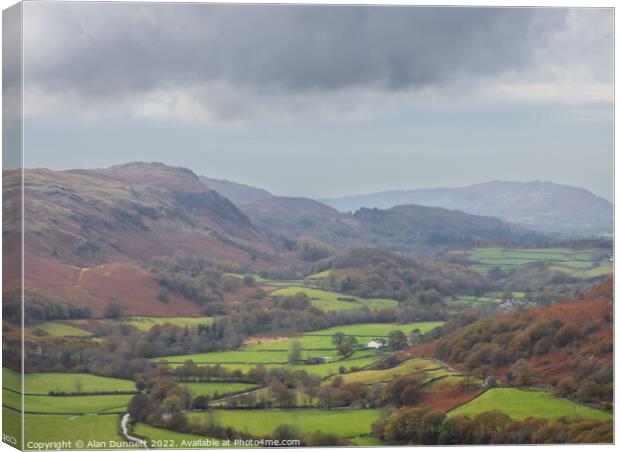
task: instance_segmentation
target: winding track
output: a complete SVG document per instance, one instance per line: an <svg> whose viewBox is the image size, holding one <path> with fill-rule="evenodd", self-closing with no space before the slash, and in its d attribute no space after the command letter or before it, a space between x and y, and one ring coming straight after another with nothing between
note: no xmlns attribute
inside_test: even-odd
<svg viewBox="0 0 620 452"><path fill-rule="evenodd" d="M130 435L128 431L127 425L130 418L130 413L126 413L122 416L120 425L122 434L127 440L135 443L141 447L149 449L146 441L140 438L135 437Z"/></svg>

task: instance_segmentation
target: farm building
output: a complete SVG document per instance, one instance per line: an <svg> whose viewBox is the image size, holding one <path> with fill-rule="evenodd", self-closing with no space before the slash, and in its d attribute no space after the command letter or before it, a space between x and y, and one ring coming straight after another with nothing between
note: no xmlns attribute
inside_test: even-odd
<svg viewBox="0 0 620 452"><path fill-rule="evenodd" d="M508 299L499 305L503 308L507 310L515 309L524 305L524 303L522 300Z"/></svg>
<svg viewBox="0 0 620 452"><path fill-rule="evenodd" d="M386 340L378 338L380 339L374 339L369 342L366 346L367 349L379 349L385 347L385 341Z"/></svg>

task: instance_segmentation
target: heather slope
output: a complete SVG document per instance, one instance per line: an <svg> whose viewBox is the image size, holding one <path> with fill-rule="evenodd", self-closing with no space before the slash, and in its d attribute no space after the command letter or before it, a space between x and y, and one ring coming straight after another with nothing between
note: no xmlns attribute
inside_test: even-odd
<svg viewBox="0 0 620 452"><path fill-rule="evenodd" d="M546 307L514 312L494 317L484 318L460 327L447 323L442 329L442 337L435 346L435 354L439 358L480 376L497 375L505 382L517 385L552 385L556 395L606 407L612 402L613 386L613 282L610 278L573 301L553 304Z"/></svg>
<svg viewBox="0 0 620 452"><path fill-rule="evenodd" d="M160 289L147 267L153 258L178 254L197 255L212 261L226 261L250 268L272 265L281 259L272 242L228 199L203 184L191 170L155 163L135 162L103 169L58 171L46 169L26 169L24 178L25 232L25 247L26 285L93 309L93 314L100 314L111 299L121 301L125 314L193 315L200 313L197 306L173 293L171 303L166 304L156 301ZM6 220L13 214L10 201L5 212L4 236L5 240L4 257L18 254L19 228ZM20 191L20 179L15 172L4 172L5 200L18 199ZM5 283L8 287L19 280L18 268L5 271Z"/></svg>

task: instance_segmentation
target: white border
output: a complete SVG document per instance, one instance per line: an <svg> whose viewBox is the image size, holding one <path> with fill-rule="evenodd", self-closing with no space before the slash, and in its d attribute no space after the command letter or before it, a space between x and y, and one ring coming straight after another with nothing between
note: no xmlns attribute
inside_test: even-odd
<svg viewBox="0 0 620 452"><path fill-rule="evenodd" d="M378 0L373 1L355 0L345 0L329 1L325 0L305 1L290 0L286 1L232 0L224 2L211 1L207 2L170 0L164 3L223 3L256 4L266 3L277 4L319 4L328 5L332 4L349 5L401 5L405 6L418 5L441 6L493 6L506 7L510 6L529 7L597 7L614 8L614 24L617 16L616 2L611 0L603 1L598 0L582 1L566 0L562 1L556 0L530 1L524 0L517 2L511 2L499 0L476 0L470 3L460 1L440 0L412 1L394 0L390 1ZM455 447L466 447L470 450L495 451L507 447L514 451L521 451L531 447L543 447L541 446L451 446ZM614 200L619 198L618 196L620 189L615 183L615 176L618 172L618 162L615 158L615 137L619 126L615 121L615 89L614 91ZM618 256L618 245L615 240L620 228L617 221L616 212L614 207L614 256ZM617 39L614 35L614 83L615 85L618 66L618 52ZM585 446L581 445L549 445L555 449L565 450L574 450ZM0 0L0 5L3 10L17 3L13 0ZM0 452L14 451L15 449L5 444L0 442ZM619 438L618 423L614 416L614 439ZM374 447L372 450L389 452L395 447ZM617 363L614 359L615 387L618 380L618 370ZM344 448L314 448L316 450L327 451L338 451ZM602 445L600 446L589 446L608 450L615 447L614 445ZM416 446L416 450L426 451L432 449L431 447ZM618 298L619 288L614 284L614 299ZM615 303L614 319L618 318L619 308ZM62 0L66 1L97 1L95 0ZM615 320L614 323L614 348L616 344L615 339ZM148 0L132 0L136 2L148 2ZM24 142L23 129L22 123L22 147ZM2 268L2 262L0 258L0 275ZM313 448L301 448L298 450L309 450ZM0 88L0 103L2 98L1 87ZM111 2L117 2L121 0L107 0ZM616 399L616 392L614 392L614 403ZM2 49L0 45L0 62ZM1 20L0 22L0 37L1 35ZM0 134L2 126L0 121Z"/></svg>

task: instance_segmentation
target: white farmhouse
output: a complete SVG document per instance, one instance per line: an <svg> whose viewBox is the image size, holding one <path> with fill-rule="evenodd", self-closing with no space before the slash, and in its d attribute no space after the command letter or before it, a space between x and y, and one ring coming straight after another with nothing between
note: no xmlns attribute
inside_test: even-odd
<svg viewBox="0 0 620 452"><path fill-rule="evenodd" d="M374 339L369 342L368 343L366 346L367 349L379 349L385 346L385 342L381 339Z"/></svg>

